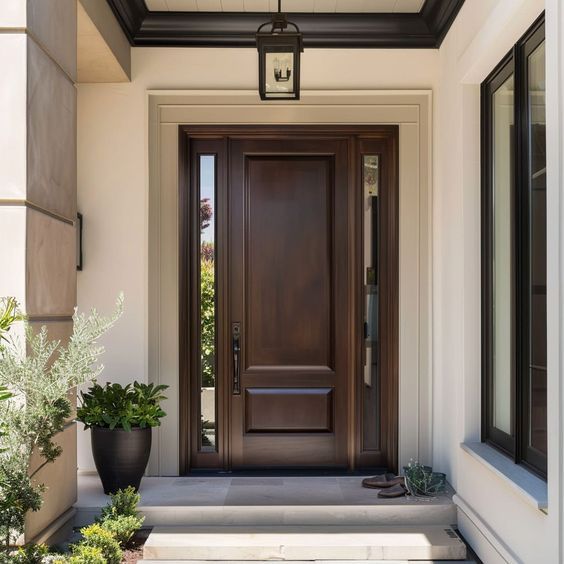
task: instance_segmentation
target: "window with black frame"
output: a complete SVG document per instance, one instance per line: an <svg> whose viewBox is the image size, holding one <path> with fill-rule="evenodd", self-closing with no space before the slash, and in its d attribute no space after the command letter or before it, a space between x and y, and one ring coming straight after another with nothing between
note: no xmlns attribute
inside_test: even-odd
<svg viewBox="0 0 564 564"><path fill-rule="evenodd" d="M534 24L506 57L482 84L482 266L483 439L546 478L547 439L546 294L546 149L545 126L545 49L543 16Z"/></svg>

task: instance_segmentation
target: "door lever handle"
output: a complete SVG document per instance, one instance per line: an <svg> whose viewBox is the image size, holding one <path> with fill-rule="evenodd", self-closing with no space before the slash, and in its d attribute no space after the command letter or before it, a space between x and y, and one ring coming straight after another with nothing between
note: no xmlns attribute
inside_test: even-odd
<svg viewBox="0 0 564 564"><path fill-rule="evenodd" d="M240 323L235 321L232 325L232 338L233 360L233 385L232 389L234 395L240 395L241 391L240 378L240 354L241 350L240 341Z"/></svg>

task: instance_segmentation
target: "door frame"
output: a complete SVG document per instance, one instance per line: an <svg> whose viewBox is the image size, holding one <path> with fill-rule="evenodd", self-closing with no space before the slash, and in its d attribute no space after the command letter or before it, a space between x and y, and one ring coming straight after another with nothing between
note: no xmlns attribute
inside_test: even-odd
<svg viewBox="0 0 564 564"><path fill-rule="evenodd" d="M194 355L189 352L194 349L195 340L193 303L194 277L192 259L195 223L187 221L193 206L190 187L197 179L190 170L191 138L199 140L225 138L223 158L227 157L228 137L261 138L317 137L349 140L349 213L348 232L350 284L348 338L350 372L347 421L348 465L351 470L370 459L361 455L362 413L360 388L361 384L364 309L363 256L364 217L360 146L363 140L376 140L385 143L388 175L386 185L390 187L389 215L383 218L389 230L390 237L387 261L390 266L390 275L387 281L390 299L383 315L394 337L384 344L387 368L382 370L388 377L382 384L381 418L387 465L391 470L398 470L399 397L399 129L397 125L197 125L179 125L179 204L178 208L179 236L179 468L180 474L188 474L196 462L199 467L213 466L215 470L227 469L229 464L228 415L230 389L226 364L218 369L217 414L222 416L215 425L220 438L217 456L206 453L198 453L194 446L197 425L192 424L199 394L194 373ZM219 297L225 294L227 266L225 252L218 265ZM217 244L226 244L227 228L219 222L217 228ZM227 165L222 173L216 168L217 184L224 183L223 194L227 193ZM218 352L224 359L228 359L228 351L226 347ZM220 301L217 307L226 312L226 304ZM228 339L222 338L217 343L226 343ZM219 205L226 205L226 201L220 201ZM218 325L218 333L224 330Z"/></svg>
<svg viewBox="0 0 564 564"><path fill-rule="evenodd" d="M156 89L146 91L146 133L138 135L138 145L145 145L145 161L139 165L137 183L145 195L145 244L143 274L139 282L143 296L134 293L138 324L137 334L146 351L139 376L150 382L169 385L164 406L167 415L153 433L153 445L147 471L150 476L179 476L179 341L178 273L179 241L178 210L179 162L178 140L180 125L271 124L393 124L399 126L400 242L400 334L398 467L404 467L412 458L432 466L434 448L441 426L434 425L433 390L434 348L440 345L441 332L434 325L434 230L441 228L433 225L433 92L429 89L363 90L302 90L301 101L268 103L261 102L255 90L209 89Z"/></svg>

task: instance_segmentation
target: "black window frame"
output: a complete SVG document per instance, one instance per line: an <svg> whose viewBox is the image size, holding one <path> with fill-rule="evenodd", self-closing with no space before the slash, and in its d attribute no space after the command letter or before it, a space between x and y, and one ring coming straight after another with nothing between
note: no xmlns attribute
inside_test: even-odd
<svg viewBox="0 0 564 564"><path fill-rule="evenodd" d="M530 271L528 261L530 225L529 220L530 205L529 198L531 130L531 122L528 109L528 57L545 39L545 22L543 13L485 80L481 86L481 160L482 164L481 219L482 249L482 441L492 445L546 480L547 464L546 456L528 446L529 423L530 350L529 345L531 318L528 305L530 286ZM493 272L494 216L494 194L493 173L494 169L493 138L493 95L512 74L514 81L514 118L512 146L511 200L510 211L512 215L511 232L511 299L512 307L511 330L511 418L512 436L493 426L494 403L493 306L494 279Z"/></svg>

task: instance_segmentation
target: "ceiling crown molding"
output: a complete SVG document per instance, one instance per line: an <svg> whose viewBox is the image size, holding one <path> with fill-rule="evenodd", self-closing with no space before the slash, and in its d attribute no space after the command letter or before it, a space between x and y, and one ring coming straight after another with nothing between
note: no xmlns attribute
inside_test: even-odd
<svg viewBox="0 0 564 564"><path fill-rule="evenodd" d="M465 0L427 0L419 13L292 13L288 17L299 26L303 34L305 47L329 48L439 48ZM255 33L257 29L271 14L262 13L192 12L153 12L148 10L144 0L107 0L129 41L132 46L238 47L256 47Z"/></svg>

